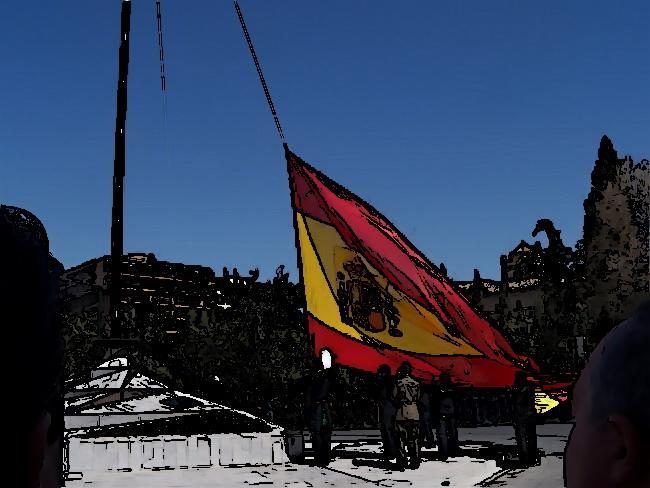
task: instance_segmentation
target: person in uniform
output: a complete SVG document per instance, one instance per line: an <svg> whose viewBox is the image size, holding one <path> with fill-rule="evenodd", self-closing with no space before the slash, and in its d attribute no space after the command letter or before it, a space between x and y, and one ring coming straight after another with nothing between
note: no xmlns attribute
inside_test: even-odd
<svg viewBox="0 0 650 488"><path fill-rule="evenodd" d="M441 373L439 380L438 396L437 400L439 416L437 429L439 452L442 459L446 459L457 454L459 446L455 408L456 401L455 394L451 380L447 373Z"/></svg>
<svg viewBox="0 0 650 488"><path fill-rule="evenodd" d="M329 398L335 379L335 370L332 366L333 359L330 351L324 350L321 354L321 360L314 365L314 373L309 386L307 395L308 413L308 420L316 466L326 467L331 459L331 445L332 423L329 405Z"/></svg>
<svg viewBox="0 0 650 488"><path fill-rule="evenodd" d="M408 466L413 469L417 469L420 464L419 439L419 414L417 405L420 395L420 385L418 381L411 376L412 367L408 362L404 362L400 367L396 384L393 391L393 397L395 398L398 408L396 415L396 428L399 440L398 466L401 470Z"/></svg>
<svg viewBox="0 0 650 488"><path fill-rule="evenodd" d="M536 415L534 389L527 379L526 373L522 371L518 371L515 376L512 400L513 404L514 426L518 449L519 459L523 465L528 466L535 464L537 461L537 445L536 422Z"/></svg>
<svg viewBox="0 0 650 488"><path fill-rule="evenodd" d="M435 447L435 437L433 431L432 401L434 396L435 381L433 378L430 383L422 386L422 391L418 405L420 420L420 445L430 448Z"/></svg>
<svg viewBox="0 0 650 488"><path fill-rule="evenodd" d="M397 456L397 441L395 429L395 418L397 409L393 399L394 380L391 376L391 371L389 366L384 364L378 368L377 401L378 399L379 421L380 429L384 450L384 457L387 467Z"/></svg>

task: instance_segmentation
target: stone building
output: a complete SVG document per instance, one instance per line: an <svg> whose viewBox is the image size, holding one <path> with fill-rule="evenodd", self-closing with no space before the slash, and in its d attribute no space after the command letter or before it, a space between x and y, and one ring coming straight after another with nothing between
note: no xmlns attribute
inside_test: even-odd
<svg viewBox="0 0 650 488"><path fill-rule="evenodd" d="M211 268L203 266L175 263L159 260L151 253L131 253L123 257L121 300L125 309L133 318L153 317L165 326L166 334L175 334L190 315L202 322L207 321L210 311L216 307L228 308L226 295L233 286L244 285L256 281L259 275L258 271L252 271L248 277L240 276L236 268L230 273L226 267L221 277L217 277ZM102 256L65 270L62 275L60 287L60 296L64 311L68 313L96 312L99 319L100 330L107 328L110 302L110 256Z"/></svg>
<svg viewBox="0 0 650 488"><path fill-rule="evenodd" d="M603 135L591 177L591 189L584 203L585 213L582 238L573 249L564 245L559 232L549 219L540 219L532 233L533 237L542 232L548 237L548 246L544 248L538 240L531 244L523 240L509 253L500 257L501 271L500 281L482 279L477 269L472 281L458 281L453 284L487 318L492 320L513 342L521 351L553 364L562 363L563 368L574 368L580 365L600 338L617 323L629 316L642 300L650 298L648 232L648 214L650 206L650 164L645 159L635 164L630 156L619 159L611 141Z"/></svg>
<svg viewBox="0 0 650 488"><path fill-rule="evenodd" d="M546 219L540 219L536 231L542 222L549 235L549 247L543 248L540 241L529 243L523 240L509 253L500 257L501 280L482 279L478 270L474 270L474 279L470 281L456 281L455 285L483 314L501 325L514 330L525 326L528 331L540 321L544 305L543 283L554 273L562 273L552 269L549 259L550 253L557 254L558 247L564 255L564 266L568 267L572 259L571 249L564 246L559 236L560 232Z"/></svg>

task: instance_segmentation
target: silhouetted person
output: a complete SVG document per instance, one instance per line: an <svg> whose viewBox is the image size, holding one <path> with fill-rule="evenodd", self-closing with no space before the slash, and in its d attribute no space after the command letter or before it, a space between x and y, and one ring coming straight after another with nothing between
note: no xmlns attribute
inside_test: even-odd
<svg viewBox="0 0 650 488"><path fill-rule="evenodd" d="M395 403L392 396L395 383L391 375L390 367L386 365L381 365L378 370L378 383L377 387L378 393L379 421L383 445L384 459L387 464L397 457L397 451L398 443L395 428L395 418L397 410Z"/></svg>
<svg viewBox="0 0 650 488"><path fill-rule="evenodd" d="M419 415L417 403L420 397L420 385L418 381L410 375L412 370L410 363L406 362L400 366L396 383L393 394L398 407L396 415L396 428L399 440L399 445L398 466L402 469L408 466L415 470L420 464L419 435Z"/></svg>
<svg viewBox="0 0 650 488"><path fill-rule="evenodd" d="M262 418L272 423L274 415L273 412L273 391L271 387L267 386L262 389Z"/></svg>
<svg viewBox="0 0 650 488"><path fill-rule="evenodd" d="M565 450L565 483L568 488L650 488L650 354L650 302L645 302L631 318L611 330L592 353L574 388L572 405L575 422Z"/></svg>
<svg viewBox="0 0 650 488"><path fill-rule="evenodd" d="M439 383L437 399L438 417L437 432L439 452L441 458L446 459L451 456L457 455L458 451L458 436L456 414L456 403L455 392L448 373L442 373L439 379Z"/></svg>
<svg viewBox="0 0 650 488"><path fill-rule="evenodd" d="M41 486L46 487L59 486L60 461L55 446L63 434L63 412L61 403L62 347L56 314L57 277L61 265L49 255L47 238L41 224L29 213L29 219L21 219L15 208L0 206L0 326L3 332L3 353L9 369L3 379L5 393L17 403L6 420L3 434L8 443L4 462L7 480L13 479L11 486L32 487Z"/></svg>
<svg viewBox="0 0 650 488"><path fill-rule="evenodd" d="M328 465L331 459L331 445L332 423L331 415L329 405L329 398L335 379L335 370L332 366L333 359L330 352L325 349L321 354L321 359L314 364L315 371L310 383L308 394L309 418L309 426L316 465L323 467Z"/></svg>
<svg viewBox="0 0 650 488"><path fill-rule="evenodd" d="M517 443L519 458L522 464L528 466L537 463L537 445L536 422L535 396L533 387L527 379L526 373L522 371L518 371L515 375L515 380L513 390L513 410L515 434Z"/></svg>
<svg viewBox="0 0 650 488"><path fill-rule="evenodd" d="M418 405L420 420L420 443L428 448L432 448L435 447L435 437L433 432L434 426L434 415L432 415L432 404L434 396L434 389L437 388L433 379L430 383L422 386L422 391Z"/></svg>

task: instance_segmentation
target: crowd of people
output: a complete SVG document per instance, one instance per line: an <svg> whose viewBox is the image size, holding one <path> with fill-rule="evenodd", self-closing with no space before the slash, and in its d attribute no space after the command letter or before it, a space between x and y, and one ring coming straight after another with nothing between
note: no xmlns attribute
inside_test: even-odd
<svg viewBox="0 0 650 488"><path fill-rule="evenodd" d="M376 384L379 424L383 448L383 460L386 468L407 469L416 469L420 466L422 446L431 449L437 447L437 459L444 460L459 455L458 422L456 415L458 393L447 373L443 373L426 384L412 376L412 365L405 361L392 377L390 366L385 364L378 367ZM307 393L308 419L315 461L318 466L326 466L331 458L332 420L328 401L331 389L336 379L332 354L327 350L322 350L321 361L315 360L313 376ZM517 372L511 391L513 421L520 464L528 466L537 463L536 412L534 390L524 372Z"/></svg>

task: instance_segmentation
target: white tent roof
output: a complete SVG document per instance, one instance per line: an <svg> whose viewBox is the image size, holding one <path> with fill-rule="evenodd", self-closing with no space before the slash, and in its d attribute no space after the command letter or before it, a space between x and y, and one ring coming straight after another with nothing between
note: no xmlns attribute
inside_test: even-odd
<svg viewBox="0 0 650 488"><path fill-rule="evenodd" d="M93 371L93 379L81 383L74 386L73 389L78 390L111 389L167 389L167 386L153 379L139 373L133 375L127 384L126 381L132 371L127 368L128 362L126 358L118 358L104 363ZM115 365L115 369L107 365Z"/></svg>
<svg viewBox="0 0 650 488"><path fill-rule="evenodd" d="M215 403L177 391L173 391L165 385L151 378L140 373L136 373L128 367L129 361L124 356L104 362L93 371L94 379L73 385L67 390L70 394L66 400L66 409L72 407L82 408L81 412L77 410L73 414L96 414L126 412L154 412L195 411L214 408L226 408ZM124 400L108 398L117 391L130 392Z"/></svg>
<svg viewBox="0 0 650 488"><path fill-rule="evenodd" d="M117 358L113 358L99 365L96 369L114 368L116 367L121 368L128 367L128 359L125 357L121 357Z"/></svg>
<svg viewBox="0 0 650 488"><path fill-rule="evenodd" d="M167 389L167 386L152 379L148 377L138 373L133 377L125 388L132 389Z"/></svg>
<svg viewBox="0 0 650 488"><path fill-rule="evenodd" d="M92 380L75 386L74 389L78 390L101 389L117 389L122 388L124 382L128 373L128 370L122 370L111 374L111 373L98 377Z"/></svg>
<svg viewBox="0 0 650 488"><path fill-rule="evenodd" d="M187 398L198 404L180 410L185 411L198 411L206 409L215 409L225 408L217 404L177 392L167 392L167 393L147 395L148 396L128 399L122 401L107 403L82 410L79 414L119 413L134 413L171 412L180 409L173 407L173 400L180 398Z"/></svg>
<svg viewBox="0 0 650 488"><path fill-rule="evenodd" d="M165 385L139 373L131 377L132 371L128 366L128 358L115 358L103 363L93 372L94 378L75 385L68 390L72 395L66 399L65 406L66 410L72 406L75 411L70 412L71 415L98 415L131 413L198 412L212 410L226 410L235 412L250 418L257 418L256 416L178 391L173 390ZM108 390L115 390L129 392L137 395L121 400L106 401L115 393ZM89 404L86 408L82 408L84 404ZM74 397L75 393L83 395ZM273 424L265 422L276 428ZM103 400L106 402L97 404Z"/></svg>
<svg viewBox="0 0 650 488"><path fill-rule="evenodd" d="M105 396L105 393L92 393L65 400L65 409L76 406L81 405L94 400L97 400Z"/></svg>

